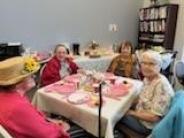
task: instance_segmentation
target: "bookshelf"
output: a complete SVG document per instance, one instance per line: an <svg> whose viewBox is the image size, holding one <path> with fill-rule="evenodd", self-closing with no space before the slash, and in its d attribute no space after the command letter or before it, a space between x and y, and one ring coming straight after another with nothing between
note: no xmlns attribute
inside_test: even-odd
<svg viewBox="0 0 184 138"><path fill-rule="evenodd" d="M178 5L176 4L167 4L163 5L157 5L145 8L140 9L139 12L139 23L138 42L138 48L140 48L144 47L149 48L153 46L161 46L165 48L166 49L172 50L173 48L175 36L176 25L177 21Z"/></svg>

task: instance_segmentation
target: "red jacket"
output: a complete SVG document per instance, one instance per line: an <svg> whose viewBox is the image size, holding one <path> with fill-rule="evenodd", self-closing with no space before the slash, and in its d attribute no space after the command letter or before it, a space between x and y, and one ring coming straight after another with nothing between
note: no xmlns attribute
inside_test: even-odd
<svg viewBox="0 0 184 138"><path fill-rule="evenodd" d="M54 56L47 64L42 73L41 78L41 85L43 86L51 84L60 80L61 80L60 74L59 72L61 68L61 62ZM71 70L70 74L74 74L78 72L76 71L80 68L71 60L67 60L69 64L70 70Z"/></svg>
<svg viewBox="0 0 184 138"><path fill-rule="evenodd" d="M61 127L54 124L46 121L44 116L34 108L31 104L25 97L21 97L17 92L0 92L0 123L9 133L13 138L69 138L68 134L67 133L63 131Z"/></svg>

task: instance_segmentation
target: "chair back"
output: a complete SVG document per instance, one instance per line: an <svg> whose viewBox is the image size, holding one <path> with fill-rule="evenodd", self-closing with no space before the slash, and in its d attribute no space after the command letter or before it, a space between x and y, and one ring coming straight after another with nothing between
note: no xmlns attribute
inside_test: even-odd
<svg viewBox="0 0 184 138"><path fill-rule="evenodd" d="M43 65L40 70L39 72L38 81L37 88L40 88L41 86L41 78L43 71L46 66L46 64L43 64Z"/></svg>
<svg viewBox="0 0 184 138"><path fill-rule="evenodd" d="M176 57L178 52L176 51L167 51L159 54L166 55L167 58L163 61L166 61L166 66L167 64L166 68L162 68L161 73L165 75L173 86L175 85L174 72L174 68L176 60ZM170 58L168 59L167 55L169 55ZM168 62L169 61L171 62Z"/></svg>
<svg viewBox="0 0 184 138"><path fill-rule="evenodd" d="M4 128L0 125L0 138L13 138Z"/></svg>
<svg viewBox="0 0 184 138"><path fill-rule="evenodd" d="M182 90L178 91L177 91L173 99L172 100L171 106L168 112L160 122L153 128L152 133L152 138L163 138L161 137L170 138L184 138L184 107L184 91Z"/></svg>
<svg viewBox="0 0 184 138"><path fill-rule="evenodd" d="M184 85L184 61L179 60L178 62L177 60L174 66L174 77L175 83L181 83L179 84Z"/></svg>

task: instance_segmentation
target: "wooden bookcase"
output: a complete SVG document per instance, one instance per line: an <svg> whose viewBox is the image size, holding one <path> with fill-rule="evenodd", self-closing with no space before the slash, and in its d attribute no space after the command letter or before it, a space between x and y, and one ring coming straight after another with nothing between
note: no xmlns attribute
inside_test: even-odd
<svg viewBox="0 0 184 138"><path fill-rule="evenodd" d="M166 4L164 5L158 5L140 9L139 12L139 24L138 43L138 48L140 48L144 47L149 48L153 46L161 46L165 48L166 49L172 50L173 48L175 37L176 24L177 22L178 5L174 4Z"/></svg>

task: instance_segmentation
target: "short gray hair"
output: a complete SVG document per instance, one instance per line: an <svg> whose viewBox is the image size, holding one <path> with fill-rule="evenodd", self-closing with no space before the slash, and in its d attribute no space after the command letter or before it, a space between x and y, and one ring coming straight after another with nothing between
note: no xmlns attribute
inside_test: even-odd
<svg viewBox="0 0 184 138"><path fill-rule="evenodd" d="M69 48L63 44L57 44L55 47L54 52L55 54L60 47L66 48L65 49L68 55L69 54L70 54Z"/></svg>
<svg viewBox="0 0 184 138"><path fill-rule="evenodd" d="M148 57L156 63L156 65L158 65L161 69L162 65L162 57L161 56L158 52L150 50L148 51L147 51L143 53L142 53L141 57L141 61L144 59L142 58Z"/></svg>

